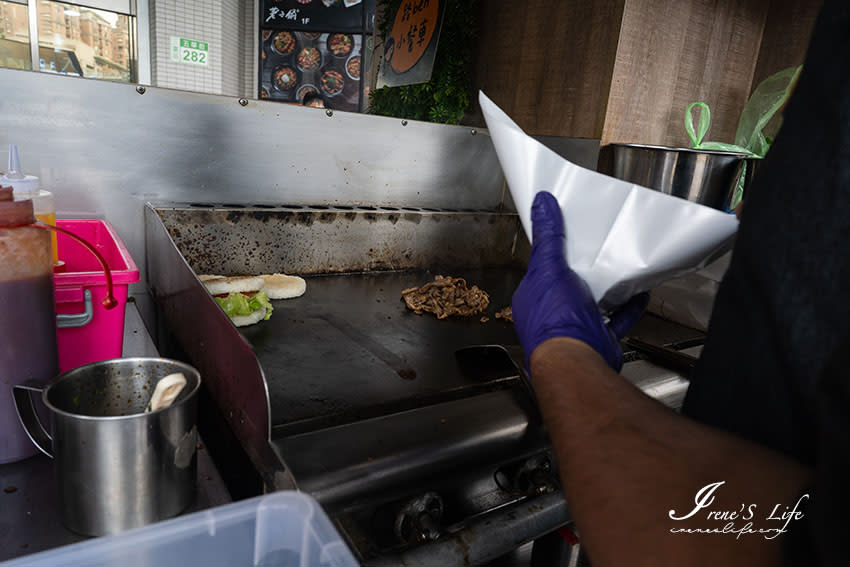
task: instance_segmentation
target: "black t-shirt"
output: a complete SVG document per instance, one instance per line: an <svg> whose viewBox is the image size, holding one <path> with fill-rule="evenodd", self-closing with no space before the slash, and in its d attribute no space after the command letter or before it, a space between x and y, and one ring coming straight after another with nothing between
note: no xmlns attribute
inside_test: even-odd
<svg viewBox="0 0 850 567"><path fill-rule="evenodd" d="M806 565L845 563L841 535L850 532L850 484L845 480L850 471L850 371L844 368L843 357L850 354L850 1L827 0L815 27L803 71L785 113L785 121L745 201L743 215L730 267L718 292L706 344L683 408L684 414L772 448L818 469L804 533L795 533L793 554L804 552Z"/></svg>

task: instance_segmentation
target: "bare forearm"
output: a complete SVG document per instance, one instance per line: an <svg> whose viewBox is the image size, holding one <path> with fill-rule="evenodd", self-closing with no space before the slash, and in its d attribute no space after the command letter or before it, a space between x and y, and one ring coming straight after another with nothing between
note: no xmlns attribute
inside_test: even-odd
<svg viewBox="0 0 850 567"><path fill-rule="evenodd" d="M759 511L768 510L778 503L793 504L808 482L810 471L792 460L754 444L697 423L679 415L645 395L613 371L588 345L573 339L559 338L544 342L533 353L530 360L532 379L557 456L567 499L595 566L615 565L668 564L779 565L781 536L771 540L753 535L742 537L671 534L671 528L709 527L705 512L680 523L667 516L671 509L683 514L694 508L695 493L707 484L726 481L712 505L712 510L738 510L743 503L756 505Z"/></svg>

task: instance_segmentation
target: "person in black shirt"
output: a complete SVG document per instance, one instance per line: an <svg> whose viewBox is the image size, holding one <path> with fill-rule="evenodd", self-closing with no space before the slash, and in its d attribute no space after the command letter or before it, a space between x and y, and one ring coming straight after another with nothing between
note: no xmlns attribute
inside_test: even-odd
<svg viewBox="0 0 850 567"><path fill-rule="evenodd" d="M556 200L546 192L534 200L532 248L529 269L513 298L514 324L526 353L532 381L557 455L565 493L593 565L826 565L846 563L841 537L850 527L850 489L844 479L850 466L850 371L844 369L843 353L850 353L850 244L850 2L827 0L818 20L801 77L786 110L783 127L747 196L731 265L718 292L707 341L680 415L658 404L617 375L622 358L617 341L643 306L633 301L604 323L584 282L569 268L564 257L564 226Z"/></svg>

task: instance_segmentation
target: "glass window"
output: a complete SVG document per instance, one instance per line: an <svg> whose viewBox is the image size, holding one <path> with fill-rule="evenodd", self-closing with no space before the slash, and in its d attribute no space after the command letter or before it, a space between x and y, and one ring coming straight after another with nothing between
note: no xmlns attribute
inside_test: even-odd
<svg viewBox="0 0 850 567"><path fill-rule="evenodd" d="M32 69L29 38L29 29L28 8L26 4L12 1L0 0L0 66L22 69Z"/></svg>
<svg viewBox="0 0 850 567"><path fill-rule="evenodd" d="M130 16L114 12L83 7L78 5L50 0L38 0L39 68L45 71L70 74L80 74L87 77L129 82L134 80L131 41L131 27Z"/></svg>

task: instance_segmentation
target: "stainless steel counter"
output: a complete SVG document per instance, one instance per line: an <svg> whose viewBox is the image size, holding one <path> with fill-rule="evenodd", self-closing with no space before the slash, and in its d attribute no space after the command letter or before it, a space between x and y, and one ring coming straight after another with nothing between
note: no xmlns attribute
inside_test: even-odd
<svg viewBox="0 0 850 567"><path fill-rule="evenodd" d="M85 540L90 538L69 531L60 522L53 465L50 458L41 454L17 463L0 465L0 549L0 562L17 557ZM231 498L209 455L201 442L198 452L198 469L197 490L194 502L184 513L189 513L229 503ZM130 301L126 308L123 351L125 356L158 356L158 352L142 322L135 304Z"/></svg>

